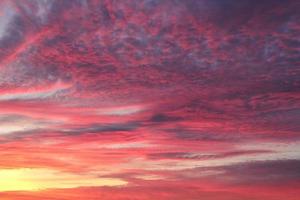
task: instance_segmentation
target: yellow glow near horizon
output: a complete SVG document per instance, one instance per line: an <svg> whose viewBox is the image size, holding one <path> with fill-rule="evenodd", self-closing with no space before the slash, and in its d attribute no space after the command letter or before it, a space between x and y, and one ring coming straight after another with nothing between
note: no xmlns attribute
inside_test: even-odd
<svg viewBox="0 0 300 200"><path fill-rule="evenodd" d="M98 178L94 176L88 175L80 175L69 173L61 172L53 170L47 169L39 169L21 168L19 169L0 169L0 192L9 191L31 191L51 189L64 188L89 187L87 186L117 186L124 185L128 183L120 179L110 178Z"/></svg>

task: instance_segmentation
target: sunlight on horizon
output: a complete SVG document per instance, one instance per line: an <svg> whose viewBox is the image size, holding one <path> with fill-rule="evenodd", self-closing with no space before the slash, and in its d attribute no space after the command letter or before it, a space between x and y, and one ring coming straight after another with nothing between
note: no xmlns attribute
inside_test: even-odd
<svg viewBox="0 0 300 200"><path fill-rule="evenodd" d="M49 169L35 168L18 168L14 169L4 169L0 170L0 192L9 191L33 191L50 189L67 188L87 187L92 186L117 186L124 185L127 183L121 179L107 178L99 178L88 175L78 175L70 173L61 172Z"/></svg>

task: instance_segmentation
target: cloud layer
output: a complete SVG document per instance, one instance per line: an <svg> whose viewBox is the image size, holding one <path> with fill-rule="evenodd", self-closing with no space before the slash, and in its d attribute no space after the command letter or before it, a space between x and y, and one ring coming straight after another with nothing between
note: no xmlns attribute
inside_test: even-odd
<svg viewBox="0 0 300 200"><path fill-rule="evenodd" d="M2 199L38 200L42 197L46 200L97 199L105 200L124 199L147 200L151 199L228 200L296 200L299 192L300 130L300 72L298 67L300 59L300 14L300 4L291 0L282 1L252 0L187 0L183 1L161 0L100 1L96 0L27 0L21 1L5 0L0 2L0 192Z"/></svg>

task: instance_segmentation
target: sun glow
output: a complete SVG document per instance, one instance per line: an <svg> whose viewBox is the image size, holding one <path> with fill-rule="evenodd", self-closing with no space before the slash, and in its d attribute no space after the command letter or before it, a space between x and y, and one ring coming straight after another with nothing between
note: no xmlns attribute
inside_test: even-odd
<svg viewBox="0 0 300 200"><path fill-rule="evenodd" d="M4 169L0 170L0 192L7 191L32 191L49 189L56 188L72 188L94 186L117 186L126 184L126 182L120 179L104 178L98 178L94 176L88 175L79 175L70 173L66 173L48 169L39 169L21 168L19 169Z"/></svg>

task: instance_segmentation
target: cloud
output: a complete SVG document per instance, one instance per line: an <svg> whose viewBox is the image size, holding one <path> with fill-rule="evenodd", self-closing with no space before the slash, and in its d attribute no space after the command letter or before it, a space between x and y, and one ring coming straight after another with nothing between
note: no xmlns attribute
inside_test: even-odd
<svg viewBox="0 0 300 200"><path fill-rule="evenodd" d="M1 129L0 131L0 135L4 135L13 134L17 133L30 132L40 129L48 127L54 124L53 123L53 122L46 121L46 120L29 118L25 116L11 115L0 115L0 125Z"/></svg>
<svg viewBox="0 0 300 200"><path fill-rule="evenodd" d="M71 128L62 130L63 133L68 134L75 134L94 133L109 133L126 131L130 131L135 130L138 126L138 124L133 122L128 122L130 123L119 124L115 123L109 124L94 124L83 127Z"/></svg>
<svg viewBox="0 0 300 200"><path fill-rule="evenodd" d="M8 3L4 1L4 2L1 3L1 7L2 7L0 11L0 40L6 36L7 36L9 27L10 27L10 24L13 20L16 14L16 13L12 6Z"/></svg>
<svg viewBox="0 0 300 200"><path fill-rule="evenodd" d="M187 152L174 152L156 153L150 154L148 155L150 159L178 159L176 160L185 159L192 159L201 160L218 159L222 158L240 156L244 156L250 154L257 154L272 153L271 151L263 150L250 150L246 151L237 151L227 152L216 154L207 154L209 153L203 154L199 153Z"/></svg>
<svg viewBox="0 0 300 200"><path fill-rule="evenodd" d="M33 88L28 90L28 89L13 91L0 93L0 101L17 100L22 100L39 99L48 98L60 92L68 89L69 87L70 89L70 85L59 82L57 82L54 84L47 87L49 88L36 88L38 89Z"/></svg>
<svg viewBox="0 0 300 200"><path fill-rule="evenodd" d="M150 120L150 121L155 122L168 122L177 121L184 120L181 117L169 116L162 114L155 114L157 115L153 115Z"/></svg>
<svg viewBox="0 0 300 200"><path fill-rule="evenodd" d="M248 162L230 166L228 166L221 169L225 171L225 175L221 178L230 184L245 184L258 185L269 184L273 185L280 184L292 182L299 180L300 174L298 169L300 164L300 160L275 160L271 161Z"/></svg>
<svg viewBox="0 0 300 200"><path fill-rule="evenodd" d="M104 108L99 111L99 114L110 115L122 116L127 115L135 114L144 110L142 106L136 105L132 106L128 106L118 107L107 108Z"/></svg>
<svg viewBox="0 0 300 200"><path fill-rule="evenodd" d="M34 185L44 185L45 191L25 192L1 192L1 198L12 199L99 199L157 199L260 200L296 200L299 195L299 190L291 191L299 185L297 170L298 160L300 105L299 88L299 4L292 0L280 1L229 0L217 1L195 0L175 1L167 0L95 1L27 0L21 1L5 0L0 3L0 166L3 170L0 179L6 180L5 174L18 181L25 181L21 178L27 176ZM111 185L107 187L101 184L102 178L114 178L118 181L126 181L127 185ZM61 189L53 190L53 180L57 180ZM6 187L4 181L0 189Z"/></svg>

